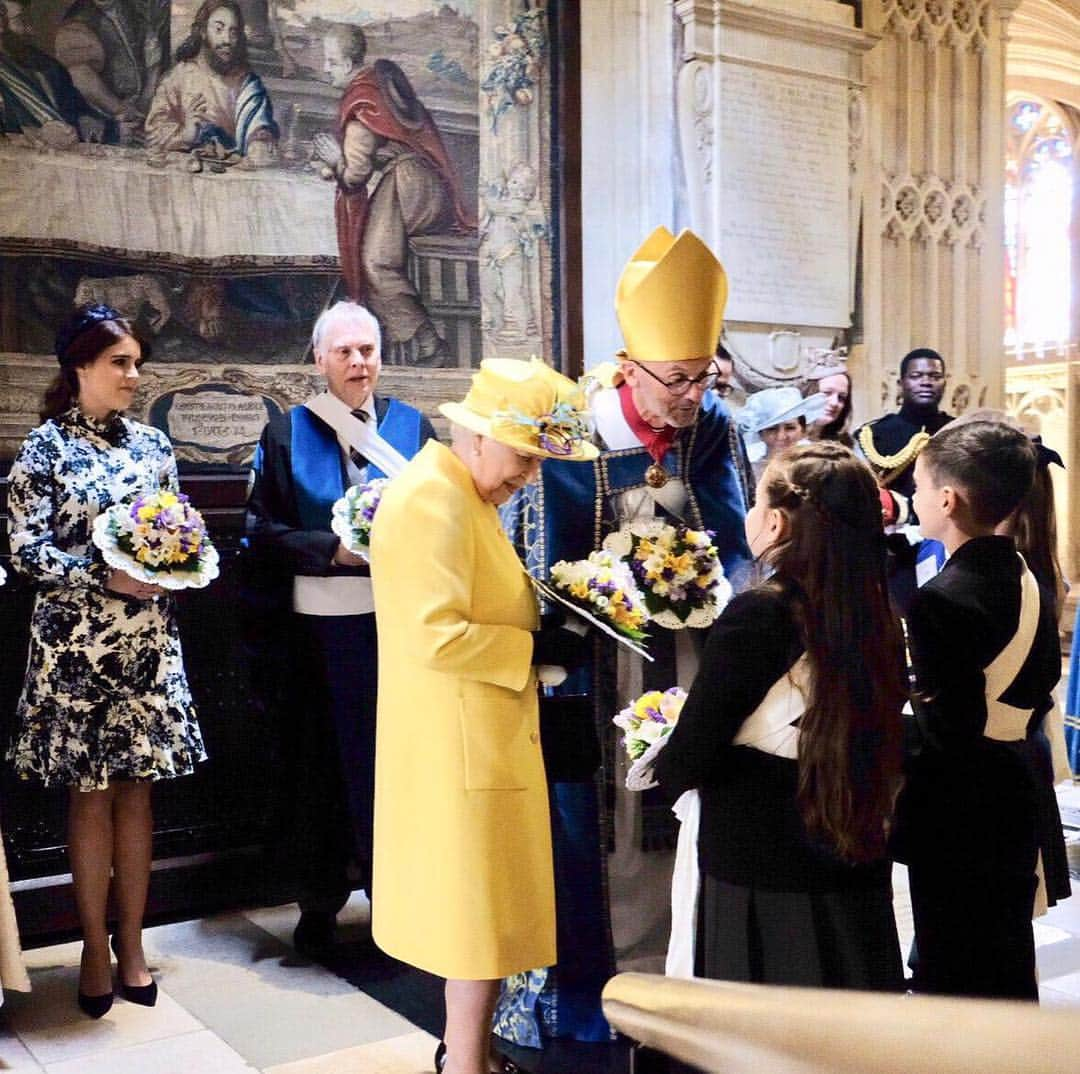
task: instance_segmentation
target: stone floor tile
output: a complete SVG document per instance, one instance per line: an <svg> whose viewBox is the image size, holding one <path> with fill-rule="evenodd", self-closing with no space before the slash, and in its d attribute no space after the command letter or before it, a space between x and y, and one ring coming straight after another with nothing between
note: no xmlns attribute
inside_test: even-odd
<svg viewBox="0 0 1080 1074"><path fill-rule="evenodd" d="M366 1074L430 1074L434 1052L437 1042L433 1036L423 1032L416 1032L268 1068L263 1074L343 1074L354 1071Z"/></svg>
<svg viewBox="0 0 1080 1074"><path fill-rule="evenodd" d="M257 1068L262 1068L399 1035L416 1029L410 1022L320 966L311 964L239 913L170 925L147 931L146 947L174 998Z"/></svg>
<svg viewBox="0 0 1080 1074"><path fill-rule="evenodd" d="M143 1043L45 1066L45 1074L258 1074L255 1070L213 1033L207 1030L201 1030L168 1039Z"/></svg>
<svg viewBox="0 0 1080 1074"><path fill-rule="evenodd" d="M42 1069L25 1046L14 1033L4 1022L4 1014L0 1008L0 1072L18 1071L24 1074L38 1074Z"/></svg>
<svg viewBox="0 0 1080 1074"><path fill-rule="evenodd" d="M118 997L109 1013L99 1020L88 1019L76 1006L78 966L56 966L31 970L33 993L9 997L4 1008L6 1023L41 1065L46 1066L79 1057L191 1032L203 1027L162 988L155 1007L149 1008L129 1003Z"/></svg>
<svg viewBox="0 0 1080 1074"><path fill-rule="evenodd" d="M1039 993L1040 1005L1044 1007L1066 1007L1075 1008L1080 1001L1078 997L1046 985L1040 984Z"/></svg>

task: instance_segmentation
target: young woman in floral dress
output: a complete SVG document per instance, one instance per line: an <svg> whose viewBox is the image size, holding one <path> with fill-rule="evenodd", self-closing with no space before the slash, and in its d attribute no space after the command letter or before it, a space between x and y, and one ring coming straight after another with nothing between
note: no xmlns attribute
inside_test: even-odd
<svg viewBox="0 0 1080 1074"><path fill-rule="evenodd" d="M79 307L59 330L55 348L61 371L45 395L41 423L26 438L9 474L10 542L14 566L37 584L26 675L18 709L19 732L9 755L21 777L69 787L69 852L83 941L78 1005L91 1017L102 1017L114 1002L106 911L111 886L118 924L111 942L118 958L121 993L130 1001L150 1006L156 1001L156 986L147 969L141 936L151 859L152 823L150 792L152 781L190 773L205 754L183 666L172 601L164 591L107 566L90 540L94 518L113 504L159 488L178 490L177 466L168 440L160 431L121 416L132 402L147 349L118 311L102 305Z"/></svg>

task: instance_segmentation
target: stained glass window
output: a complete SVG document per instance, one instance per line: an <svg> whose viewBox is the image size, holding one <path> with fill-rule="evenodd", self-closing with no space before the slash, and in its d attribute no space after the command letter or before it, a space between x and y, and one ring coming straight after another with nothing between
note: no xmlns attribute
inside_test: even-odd
<svg viewBox="0 0 1080 1074"><path fill-rule="evenodd" d="M1007 112L1004 214L1005 262L1005 344L1009 347L1041 350L1068 342L1070 321L1070 225L1073 173L1072 149L1063 120L1054 106L1035 100L1016 100Z"/></svg>

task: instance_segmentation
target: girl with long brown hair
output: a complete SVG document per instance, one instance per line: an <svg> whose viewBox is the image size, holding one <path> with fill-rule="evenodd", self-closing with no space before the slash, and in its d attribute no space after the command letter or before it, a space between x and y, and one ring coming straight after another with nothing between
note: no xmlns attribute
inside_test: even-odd
<svg viewBox="0 0 1080 1074"><path fill-rule="evenodd" d="M697 787L701 796L699 861L702 877L698 906L696 973L717 979L884 990L902 988L903 979L891 897L890 865L885 855L887 827L901 772L902 640L888 602L880 510L876 486L868 469L842 444L819 442L796 447L769 462L745 525L752 553L773 571L766 581L735 598L712 627L697 680L655 769L661 785L677 795Z"/></svg>

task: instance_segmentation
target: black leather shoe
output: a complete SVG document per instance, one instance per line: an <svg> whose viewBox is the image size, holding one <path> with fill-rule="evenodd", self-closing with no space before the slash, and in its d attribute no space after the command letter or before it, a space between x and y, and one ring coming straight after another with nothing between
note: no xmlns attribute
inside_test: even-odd
<svg viewBox="0 0 1080 1074"><path fill-rule="evenodd" d="M336 931L336 914L322 911L304 911L301 915L293 934L294 948L303 953L323 953L333 945Z"/></svg>
<svg viewBox="0 0 1080 1074"><path fill-rule="evenodd" d="M113 991L99 995L87 995L79 990L77 997L79 1007L86 1015L94 1019L100 1019L111 1009L114 999Z"/></svg>

